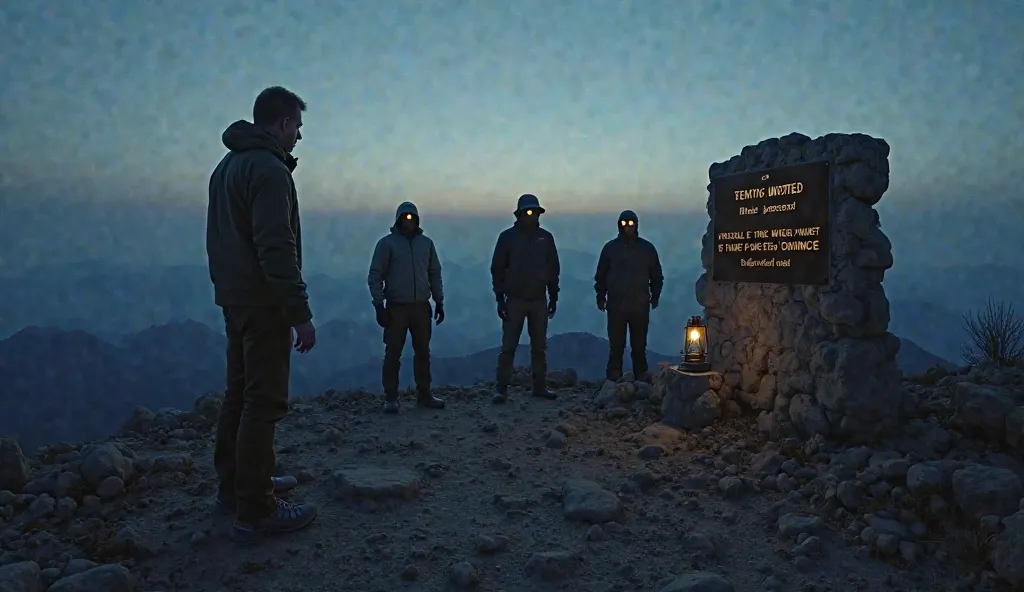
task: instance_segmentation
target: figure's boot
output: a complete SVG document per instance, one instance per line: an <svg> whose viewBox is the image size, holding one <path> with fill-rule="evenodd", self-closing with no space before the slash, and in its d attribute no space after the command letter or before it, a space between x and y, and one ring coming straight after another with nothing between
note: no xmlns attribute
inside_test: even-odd
<svg viewBox="0 0 1024 592"><path fill-rule="evenodd" d="M226 495L221 491L215 497L215 508L222 513L234 515L237 511L237 500L232 496ZM271 478L272 487L275 494L288 492L298 486L298 480L292 476L276 476Z"/></svg>
<svg viewBox="0 0 1024 592"><path fill-rule="evenodd" d="M509 398L507 386L499 385L496 390L492 397L492 403L497 404L503 404L507 402Z"/></svg>
<svg viewBox="0 0 1024 592"><path fill-rule="evenodd" d="M230 538L240 543L251 543L263 535L270 535L297 531L307 527L315 520L318 512L316 506L312 504L297 504L277 498L275 502L275 508L270 514L257 520L245 520L237 519L229 532Z"/></svg>
<svg viewBox="0 0 1024 592"><path fill-rule="evenodd" d="M536 384L532 391L532 396L549 400L554 400L557 398L557 394L547 389L545 384Z"/></svg>
<svg viewBox="0 0 1024 592"><path fill-rule="evenodd" d="M430 409L441 409L445 408L445 401L442 399L434 396L429 389L422 389L418 391L417 400L417 404L422 407Z"/></svg>
<svg viewBox="0 0 1024 592"><path fill-rule="evenodd" d="M384 413L391 414L395 414L399 413L399 402L397 393L386 393L383 408Z"/></svg>

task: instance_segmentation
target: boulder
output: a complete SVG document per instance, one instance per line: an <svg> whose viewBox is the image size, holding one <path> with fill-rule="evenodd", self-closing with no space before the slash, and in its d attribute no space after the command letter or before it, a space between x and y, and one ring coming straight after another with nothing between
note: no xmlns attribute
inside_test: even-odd
<svg viewBox="0 0 1024 592"><path fill-rule="evenodd" d="M714 377L721 382L721 376L714 373L686 374L664 365L655 373L653 389L655 398L661 400L661 421L666 425L679 429L698 430L713 424L722 415L721 400L716 391L711 389L710 379Z"/></svg>
<svg viewBox="0 0 1024 592"><path fill-rule="evenodd" d="M1017 408L1010 395L1002 389L974 384L967 382L960 382L955 385L953 400L956 411L968 432L993 441L1003 441L1007 417Z"/></svg>
<svg viewBox="0 0 1024 592"><path fill-rule="evenodd" d="M30 469L27 460L17 440L5 437L0 439L0 490L8 490L19 494L30 479Z"/></svg>
<svg viewBox="0 0 1024 592"><path fill-rule="evenodd" d="M1024 588L1024 511L1018 511L1011 516L1003 520L1004 530L997 538L990 558L993 566L998 574L1016 588Z"/></svg>
<svg viewBox="0 0 1024 592"><path fill-rule="evenodd" d="M1024 488L1019 477L1011 470L975 464L971 464L953 473L952 478L952 487L955 501L964 513L975 521L979 521L983 516L994 515L1002 518L1013 514L1018 510L1021 497L1024 497Z"/></svg>
<svg viewBox="0 0 1024 592"><path fill-rule="evenodd" d="M562 495L564 515L571 520L597 523L614 522L621 521L623 517L623 505L617 496L593 481L581 479L571 479L564 483Z"/></svg>

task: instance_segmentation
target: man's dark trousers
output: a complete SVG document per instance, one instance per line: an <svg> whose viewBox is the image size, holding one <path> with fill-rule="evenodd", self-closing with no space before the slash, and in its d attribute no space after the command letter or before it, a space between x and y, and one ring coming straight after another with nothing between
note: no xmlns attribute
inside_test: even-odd
<svg viewBox="0 0 1024 592"><path fill-rule="evenodd" d="M497 365L496 378L499 390L507 388L511 379L515 355L525 323L530 338L532 375L534 388L537 389L546 387L547 366L546 347L546 334L548 326L548 310L546 298L527 300L507 298L507 318L502 325L502 342Z"/></svg>
<svg viewBox="0 0 1024 592"><path fill-rule="evenodd" d="M292 331L281 309L272 307L227 307L223 309L227 339L227 364L225 397L219 414L214 461L220 481L220 500L235 499L238 504L238 518L243 521L254 521L267 516L275 507L272 482L276 463L274 445L276 424L287 415Z"/></svg>
<svg viewBox="0 0 1024 592"><path fill-rule="evenodd" d="M432 331L432 310L429 302L404 304L387 304L388 324L384 331L385 355L382 367L382 386L386 396L396 397L399 389L399 375L402 354L405 346L407 333L411 335L414 358L413 357L414 378L417 391L424 393L429 391L431 383L430 360L430 342Z"/></svg>
<svg viewBox="0 0 1024 592"><path fill-rule="evenodd" d="M633 374L638 381L648 370L646 354L647 339L650 313L648 308L636 310L626 310L609 308L606 313L607 317L607 331L609 343L609 357L606 369L606 378L616 380L622 376L622 367L626 341L627 329L629 336Z"/></svg>

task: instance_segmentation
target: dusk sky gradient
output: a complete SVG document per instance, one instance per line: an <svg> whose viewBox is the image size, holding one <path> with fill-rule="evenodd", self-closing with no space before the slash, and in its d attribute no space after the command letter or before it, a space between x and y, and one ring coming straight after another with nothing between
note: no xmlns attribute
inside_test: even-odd
<svg viewBox="0 0 1024 592"><path fill-rule="evenodd" d="M208 175L224 151L219 135L232 120L250 118L253 98L264 86L282 84L309 102L296 176L305 205L330 208L393 207L397 199L414 199L422 208L508 211L519 192L536 192L549 210L621 209L622 201L649 209L704 208L708 165L761 140L791 133L861 132L885 138L891 144L892 200L974 200L979 194L1008 192L1021 180L1024 144L1024 3L1017 0L702 1L696 0L293 0L289 2L171 0L82 0L56 3L6 3L0 10L0 70L0 169L5 192L98 199L149 199L163 203L204 204Z"/></svg>

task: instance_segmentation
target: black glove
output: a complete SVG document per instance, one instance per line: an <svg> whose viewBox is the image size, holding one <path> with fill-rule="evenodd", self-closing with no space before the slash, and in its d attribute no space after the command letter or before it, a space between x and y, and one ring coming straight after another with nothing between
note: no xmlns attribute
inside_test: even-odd
<svg viewBox="0 0 1024 592"><path fill-rule="evenodd" d="M508 318L508 308L506 298L502 295L497 295L497 315L502 321L506 321Z"/></svg>
<svg viewBox="0 0 1024 592"><path fill-rule="evenodd" d="M444 307L443 303L438 303L435 305L434 316L435 324L439 325L445 320L445 316Z"/></svg>
<svg viewBox="0 0 1024 592"><path fill-rule="evenodd" d="M650 305L652 310L657 309L659 305L660 298L659 296L655 296L650 299Z"/></svg>
<svg viewBox="0 0 1024 592"><path fill-rule="evenodd" d="M549 320L555 316L557 309L557 300L550 300L547 308Z"/></svg>
<svg viewBox="0 0 1024 592"><path fill-rule="evenodd" d="M596 298L596 302L598 310L605 313L607 306L607 299L599 294Z"/></svg>
<svg viewBox="0 0 1024 592"><path fill-rule="evenodd" d="M386 328L388 324L388 314L384 305L380 304L378 305L374 305L376 316L376 321L378 325L382 328Z"/></svg>

